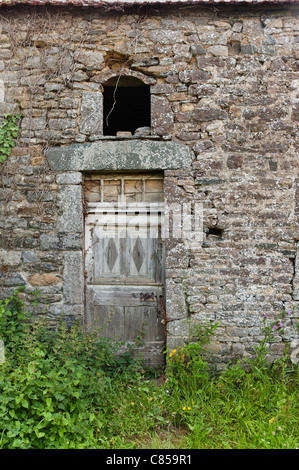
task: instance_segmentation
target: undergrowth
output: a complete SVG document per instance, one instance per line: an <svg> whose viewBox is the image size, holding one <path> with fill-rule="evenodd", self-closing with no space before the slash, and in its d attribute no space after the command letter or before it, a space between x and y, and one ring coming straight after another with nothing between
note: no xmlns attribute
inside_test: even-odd
<svg viewBox="0 0 299 470"><path fill-rule="evenodd" d="M5 361L0 366L0 449L10 449L89 448L93 449L128 448L178 448L191 449L254 448L291 449L299 447L298 426L299 419L298 398L298 370L289 363L287 354L280 360L270 366L267 360L267 347L273 326L265 328L265 338L256 352L255 358L232 365L215 375L204 358L203 352L218 325L199 325L193 332L193 341L182 347L166 352L166 373L159 378L144 369L142 363L134 359L133 351L121 356L116 354L118 345L101 338L95 332L85 331L79 323L68 327L62 320L56 328L51 328L46 320L26 313L20 293L16 291L10 298L0 302L0 338L5 343Z"/></svg>

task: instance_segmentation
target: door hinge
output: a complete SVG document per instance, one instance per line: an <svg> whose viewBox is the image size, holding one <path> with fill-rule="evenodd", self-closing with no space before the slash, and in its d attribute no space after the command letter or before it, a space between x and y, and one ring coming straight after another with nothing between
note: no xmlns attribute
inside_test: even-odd
<svg viewBox="0 0 299 470"><path fill-rule="evenodd" d="M140 293L140 299L144 301L148 300L149 299L154 300L154 296L155 296L153 292L151 293L145 293L147 294Z"/></svg>
<svg viewBox="0 0 299 470"><path fill-rule="evenodd" d="M161 295L159 298L162 310L163 318L161 321L161 322L164 326L164 331L166 337L167 329L167 324L173 320L168 319L166 313L165 308L163 302L163 298Z"/></svg>

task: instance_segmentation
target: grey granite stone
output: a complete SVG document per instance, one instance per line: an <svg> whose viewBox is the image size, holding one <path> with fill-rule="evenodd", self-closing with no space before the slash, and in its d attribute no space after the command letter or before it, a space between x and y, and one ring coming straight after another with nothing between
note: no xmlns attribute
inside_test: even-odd
<svg viewBox="0 0 299 470"><path fill-rule="evenodd" d="M84 281L83 270L83 256L81 251L75 252L65 252L65 261L63 279L63 283L64 295L66 303L71 305L83 303Z"/></svg>
<svg viewBox="0 0 299 470"><path fill-rule="evenodd" d="M102 133L103 123L103 98L102 93L98 92L84 92L82 96L81 109L81 118L79 124L79 128L81 133L86 134L91 134Z"/></svg>
<svg viewBox="0 0 299 470"><path fill-rule="evenodd" d="M82 192L81 186L75 185L68 185L61 188L58 194L58 202L60 209L60 214L58 218L56 228L58 232L82 232L83 228L83 219L82 196Z"/></svg>
<svg viewBox="0 0 299 470"><path fill-rule="evenodd" d="M190 167L192 160L192 153L187 146L174 142L148 141L141 141L134 140L130 141L104 141L87 144L77 144L66 147L53 148L48 151L47 158L51 169L55 171L81 171L114 170L135 170L140 169L144 170L163 169L177 169Z"/></svg>

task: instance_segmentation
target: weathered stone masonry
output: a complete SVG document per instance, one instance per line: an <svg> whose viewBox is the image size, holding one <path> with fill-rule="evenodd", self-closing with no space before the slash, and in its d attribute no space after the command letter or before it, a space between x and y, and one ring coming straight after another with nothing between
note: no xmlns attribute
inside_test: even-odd
<svg viewBox="0 0 299 470"><path fill-rule="evenodd" d="M183 150L176 166L164 166L165 156L148 167L164 171L165 198L168 203L202 203L204 210L204 238L202 246L191 246L184 240L168 241L166 261L166 301L169 347L179 346L188 335L186 318L220 323L213 349L217 362L224 363L233 357L251 353L253 346L259 343L264 313L272 318L284 309L296 307L273 349L273 354L280 354L286 342L297 338L299 290L299 218L298 131L299 111L298 45L299 41L298 5L259 5L175 7L161 6L127 9L123 12L89 8L2 6L0 20L0 114L22 112L20 135L10 157L1 165L0 260L1 297L7 296L16 286L25 285L24 298L30 301L36 289L41 293L35 310L37 314L46 314L54 324L61 312L68 318L84 318L84 171L103 171L98 156L90 168L62 164L63 152L71 152L70 162L74 162L75 149L128 145L161 144ZM139 79L151 87L151 136L125 140L103 136L102 92L106 79L121 74ZM113 169L119 169L118 160L110 160Z"/></svg>

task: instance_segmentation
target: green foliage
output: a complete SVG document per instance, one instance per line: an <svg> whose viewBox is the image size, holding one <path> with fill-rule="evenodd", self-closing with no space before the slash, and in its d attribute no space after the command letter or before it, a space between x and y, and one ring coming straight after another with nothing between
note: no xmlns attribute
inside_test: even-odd
<svg viewBox="0 0 299 470"><path fill-rule="evenodd" d="M62 320L53 330L45 319L32 317L24 312L22 293L16 291L10 298L0 302L0 339L4 339L6 363L0 364L0 449L93 448L183 448L206 449L231 448L274 449L297 448L299 444L298 428L299 418L298 399L299 392L297 371L289 364L287 354L270 367L267 361L268 348L274 331L272 323L266 325L265 336L257 350L255 357L226 367L223 371L213 374L204 359L209 341L214 334L217 325L204 324L192 329L189 344L167 353L165 376L161 376L158 381L133 360L133 351L125 356L117 356L116 351L118 346L96 336L94 332L85 331L78 323L68 327Z"/></svg>
<svg viewBox="0 0 299 470"><path fill-rule="evenodd" d="M51 329L48 321L42 318L33 318L23 312L23 302L18 291L9 298L0 302L0 336L4 341L7 361L0 365L0 428L2 432L0 440L0 448L92 448L106 446L109 425L107 417L107 410L111 412L109 405L109 391L111 387L111 377L129 373L128 359L116 358L114 346L106 341L97 339L95 334L87 332L77 323L68 328L62 320L56 329Z"/></svg>
<svg viewBox="0 0 299 470"><path fill-rule="evenodd" d="M19 130L19 123L21 119L21 114L13 115L8 114L4 114L4 118L2 123L0 127L0 163L3 163L10 154L12 149L15 145L15 140L13 140L17 137Z"/></svg>
<svg viewBox="0 0 299 470"><path fill-rule="evenodd" d="M23 310L23 303L21 295L21 289L18 291L14 291L13 295L3 301L0 300L0 337L4 342L6 346L6 353L17 355L23 344L26 333L28 330L28 322L29 317Z"/></svg>
<svg viewBox="0 0 299 470"><path fill-rule="evenodd" d="M190 387L192 388L201 386L205 382L209 380L209 369L207 363L203 360L202 355L206 346L210 341L215 332L218 323L212 324L206 323L208 324L195 324L191 329L190 333L191 341L185 345L177 349L173 349L171 352L167 351L167 378L170 387L175 386L179 386L186 390Z"/></svg>

